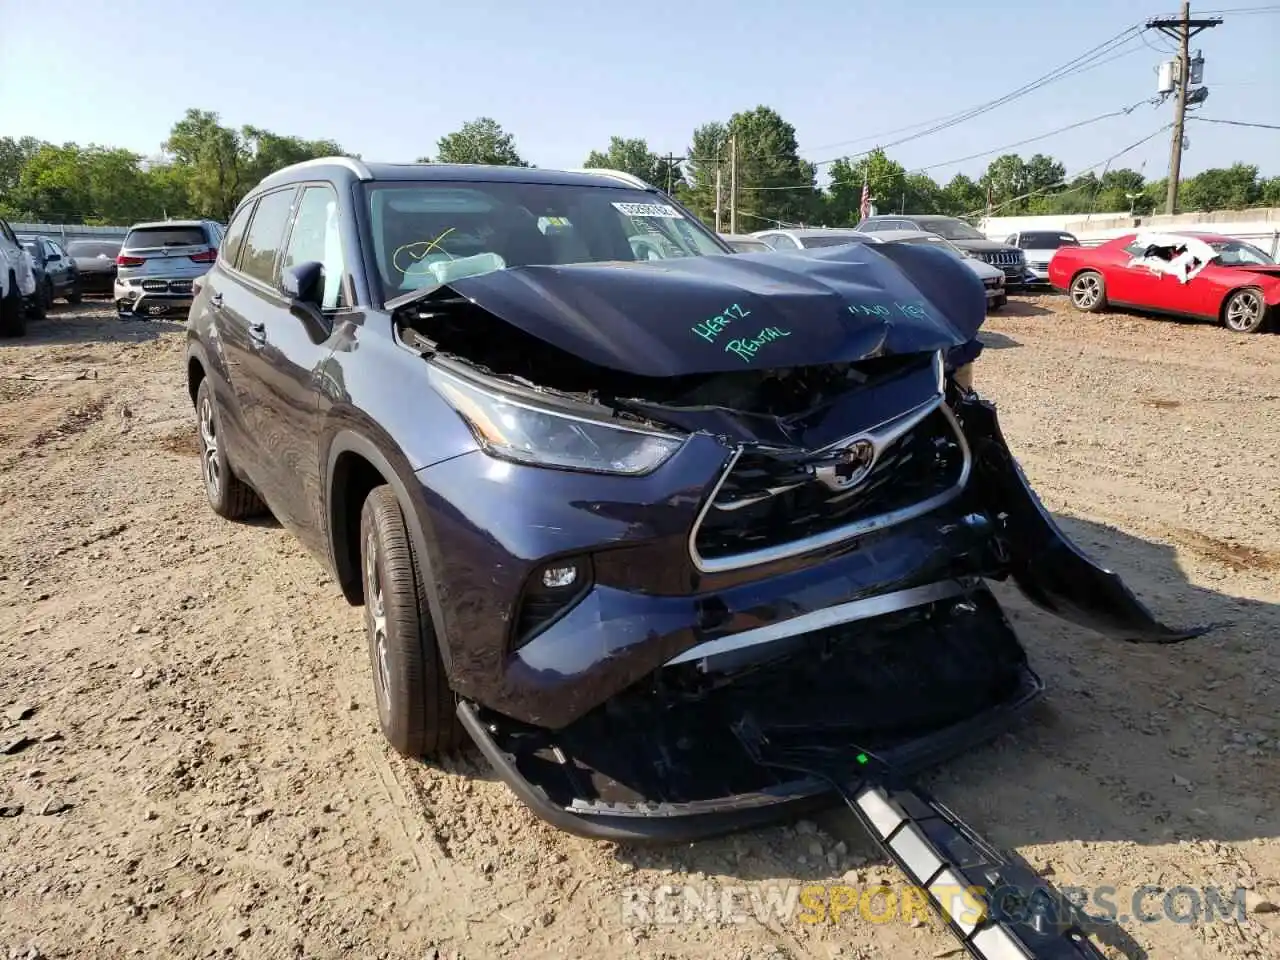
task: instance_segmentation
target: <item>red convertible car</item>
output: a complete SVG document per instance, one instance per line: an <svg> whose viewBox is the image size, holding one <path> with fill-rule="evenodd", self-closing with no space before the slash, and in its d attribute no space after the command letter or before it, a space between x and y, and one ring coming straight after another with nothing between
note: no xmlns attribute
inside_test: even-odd
<svg viewBox="0 0 1280 960"><path fill-rule="evenodd" d="M1060 247L1048 265L1049 282L1056 288L1068 292L1075 308L1091 313L1112 305L1155 313L1209 319L1237 333L1251 333L1264 329L1270 317L1280 315L1280 267L1261 249L1230 237L1210 234L1145 232L1123 235L1095 247L1069 246Z"/></svg>

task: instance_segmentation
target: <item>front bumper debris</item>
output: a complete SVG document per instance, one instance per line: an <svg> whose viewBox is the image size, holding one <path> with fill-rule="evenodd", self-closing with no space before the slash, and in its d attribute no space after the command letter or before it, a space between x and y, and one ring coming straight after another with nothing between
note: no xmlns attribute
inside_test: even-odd
<svg viewBox="0 0 1280 960"><path fill-rule="evenodd" d="M696 661L678 657L652 677L562 729L554 731L523 724L465 700L458 706L462 723L508 785L540 818L576 835L627 842L682 842L758 825L831 800L831 785L819 777L781 774L759 764L741 745L734 729L750 717L838 753L870 745L900 770L917 772L962 753L1012 727L1044 689L994 599L980 582L971 582L963 593L862 621L821 628L769 644L720 651L707 649Z"/></svg>
<svg viewBox="0 0 1280 960"><path fill-rule="evenodd" d="M762 728L748 718L735 730L746 749L762 766L807 775L830 782L875 842L925 897L969 955L980 960L1101 960L1105 956L1087 938L1072 903L1024 863L990 845L955 814L923 790L908 783L908 775L888 759L869 750L830 751L783 732Z"/></svg>
<svg viewBox="0 0 1280 960"><path fill-rule="evenodd" d="M193 278L148 278L140 280L115 281L114 289L117 312L123 317L142 318L170 316L174 314L182 314L184 318L194 299Z"/></svg>

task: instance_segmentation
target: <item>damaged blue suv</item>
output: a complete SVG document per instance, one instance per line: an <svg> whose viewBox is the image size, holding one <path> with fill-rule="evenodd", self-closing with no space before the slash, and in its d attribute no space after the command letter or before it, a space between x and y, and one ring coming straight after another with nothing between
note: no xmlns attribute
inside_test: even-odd
<svg viewBox="0 0 1280 960"><path fill-rule="evenodd" d="M848 245L800 255L735 253L669 195L623 174L472 166L371 164L338 157L294 165L263 180L238 207L191 307L186 361L210 506L228 519L270 511L321 560L351 604L363 605L377 706L384 735L402 754L429 758L471 739L536 814L576 834L621 840L678 840L746 826L830 796L830 783L759 764L741 735L777 733L819 751L871 751L901 771L917 770L965 750L1011 725L1043 689L986 582L1010 578L1040 607L1123 641L1164 642L1187 636L1160 624L1114 574L1097 566L1068 541L1039 503L1003 440L993 406L971 390L961 368L975 356L986 300L974 273L952 256L920 245Z"/></svg>

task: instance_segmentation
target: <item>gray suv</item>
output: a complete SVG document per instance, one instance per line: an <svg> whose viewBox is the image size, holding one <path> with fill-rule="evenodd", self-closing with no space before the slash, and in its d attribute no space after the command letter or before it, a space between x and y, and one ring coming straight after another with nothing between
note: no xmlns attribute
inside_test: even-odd
<svg viewBox="0 0 1280 960"><path fill-rule="evenodd" d="M222 225L210 220L170 220L137 224L131 227L116 258L117 272L114 284L114 299L120 319L129 319L162 316L189 309L193 296L193 282L207 273L216 260L223 233Z"/></svg>
<svg viewBox="0 0 1280 960"><path fill-rule="evenodd" d="M1016 246L990 240L975 228L959 218L941 215L878 215L864 219L856 228L860 232L896 231L907 230L928 232L942 237L972 256L1002 270L1006 278L1006 289L1015 290L1036 282L1036 278L1028 269L1025 253Z"/></svg>

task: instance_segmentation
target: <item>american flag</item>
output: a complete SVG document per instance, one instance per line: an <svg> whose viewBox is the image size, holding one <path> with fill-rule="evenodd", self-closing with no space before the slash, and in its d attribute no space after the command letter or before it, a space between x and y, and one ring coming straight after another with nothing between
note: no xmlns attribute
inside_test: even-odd
<svg viewBox="0 0 1280 960"><path fill-rule="evenodd" d="M870 215L871 199L868 180L864 171L864 183L862 189L860 203L860 216L864 219Z"/></svg>

